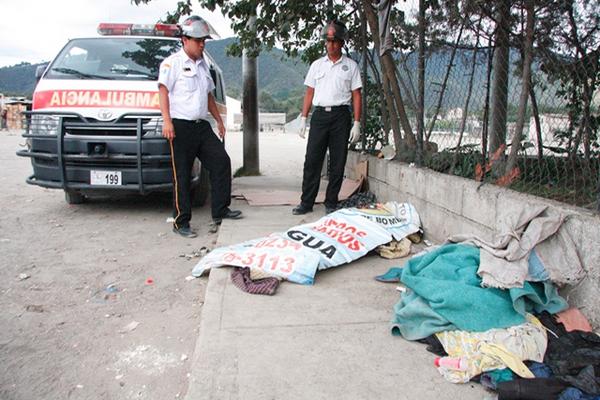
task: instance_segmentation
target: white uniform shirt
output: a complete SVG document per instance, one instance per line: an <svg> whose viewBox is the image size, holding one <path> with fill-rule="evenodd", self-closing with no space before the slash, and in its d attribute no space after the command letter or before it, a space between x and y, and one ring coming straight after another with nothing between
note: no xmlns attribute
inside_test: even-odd
<svg viewBox="0 0 600 400"><path fill-rule="evenodd" d="M351 92L362 87L362 83L358 66L355 61L346 56L342 55L334 64L326 55L312 63L305 79L304 84L315 89L312 104L316 106L330 107L328 106L350 105L352 98Z"/></svg>
<svg viewBox="0 0 600 400"><path fill-rule="evenodd" d="M212 91L215 87L207 64L205 60L201 59L194 61L188 57L182 48L180 51L168 57L161 63L158 81L159 85L162 84L168 89L169 93L170 114L172 118L191 120L206 119L208 115L208 93Z"/></svg>

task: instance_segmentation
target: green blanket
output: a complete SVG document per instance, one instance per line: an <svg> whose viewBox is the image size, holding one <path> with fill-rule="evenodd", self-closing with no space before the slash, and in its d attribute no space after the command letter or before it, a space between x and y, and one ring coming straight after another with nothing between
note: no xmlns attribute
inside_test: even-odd
<svg viewBox="0 0 600 400"><path fill-rule="evenodd" d="M410 290L401 295L401 299L394 307L395 314L392 329L392 334L400 334L407 339L412 340L421 339L440 331L447 330L485 331L494 328L503 328L524 323L526 312L538 313L542 311L553 313L566 309L568 305L564 299L558 295L556 289L550 282L538 283L525 282L523 288L506 290L480 287L481 279L477 274L479 263L479 249L469 245L447 244L421 256L410 259L399 273L400 279Z"/></svg>

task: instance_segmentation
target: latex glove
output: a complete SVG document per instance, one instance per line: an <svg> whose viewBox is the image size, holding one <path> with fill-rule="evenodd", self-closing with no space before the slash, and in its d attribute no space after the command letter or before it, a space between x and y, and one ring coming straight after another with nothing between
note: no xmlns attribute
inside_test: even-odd
<svg viewBox="0 0 600 400"><path fill-rule="evenodd" d="M307 117L301 117L300 120L298 132L298 135L301 137L299 138L305 139L306 133L306 123Z"/></svg>
<svg viewBox="0 0 600 400"><path fill-rule="evenodd" d="M356 143L360 138L360 122L358 121L354 121L354 123L350 133L350 142L352 143Z"/></svg>

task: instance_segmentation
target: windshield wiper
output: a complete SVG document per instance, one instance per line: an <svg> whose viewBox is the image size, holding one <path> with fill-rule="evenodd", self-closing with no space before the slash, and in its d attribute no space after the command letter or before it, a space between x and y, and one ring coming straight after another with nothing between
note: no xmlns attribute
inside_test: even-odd
<svg viewBox="0 0 600 400"><path fill-rule="evenodd" d="M111 72L130 75L135 75L143 77L148 79L149 80L156 80L159 78L155 75L142 71L133 69L125 68L113 68L112 67Z"/></svg>
<svg viewBox="0 0 600 400"><path fill-rule="evenodd" d="M65 74L74 75L75 75L81 78L96 79L108 79L108 80L112 79L111 77L103 76L102 75L88 74L75 69L59 67L55 67L50 70Z"/></svg>

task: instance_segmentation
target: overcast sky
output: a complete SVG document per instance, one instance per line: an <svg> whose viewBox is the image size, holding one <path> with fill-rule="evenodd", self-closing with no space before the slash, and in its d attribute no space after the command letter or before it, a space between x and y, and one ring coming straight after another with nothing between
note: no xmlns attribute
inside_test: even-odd
<svg viewBox="0 0 600 400"><path fill-rule="evenodd" d="M0 0L0 67L17 64L23 61L34 63L51 60L66 43L68 39L77 37L98 36L96 30L99 22L111 22L154 23L159 19L165 17L167 12L176 10L177 0L153 0L147 5L134 6L129 0ZM202 10L196 5L192 12L201 16L209 21L222 38L233 36L233 32L224 17L218 12L211 13L206 10Z"/></svg>

